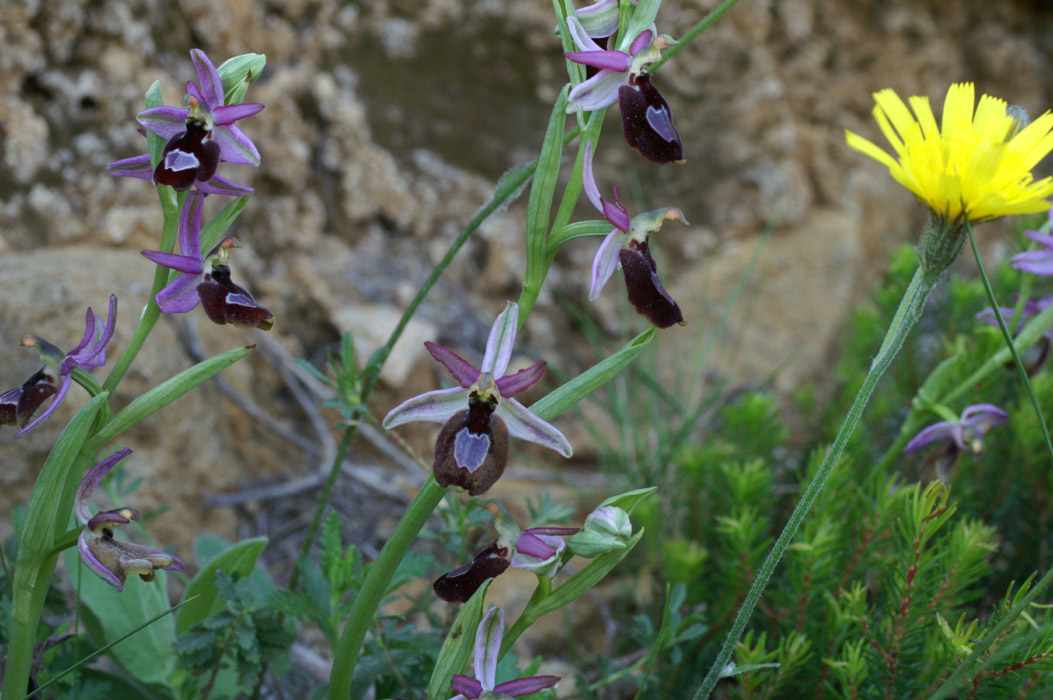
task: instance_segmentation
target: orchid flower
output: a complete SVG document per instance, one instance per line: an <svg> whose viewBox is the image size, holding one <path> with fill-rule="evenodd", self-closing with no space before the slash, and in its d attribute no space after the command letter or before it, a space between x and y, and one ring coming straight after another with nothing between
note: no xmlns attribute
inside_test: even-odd
<svg viewBox="0 0 1053 700"><path fill-rule="evenodd" d="M143 255L154 263L179 271L179 275L155 296L155 300L164 313L187 313L201 303L210 320L221 325L229 323L235 325L269 330L274 324L273 313L258 304L247 290L232 282L227 262L229 249L237 246L235 239L227 238L206 256L202 256L200 234L204 193L197 191L188 196L181 214L179 229L180 254L144 251Z"/></svg>
<svg viewBox="0 0 1053 700"><path fill-rule="evenodd" d="M116 539L113 534L116 526L140 519L135 509L125 507L98 513L93 516L88 503L96 487L115 465L131 453L131 449L125 448L94 466L85 476L76 493L74 511L80 523L85 526L78 540L78 551L83 562L100 578L121 591L128 575L137 574L145 581L153 581L156 569L181 570L185 564L178 558L161 550Z"/></svg>
<svg viewBox="0 0 1053 700"><path fill-rule="evenodd" d="M215 175L220 161L255 166L260 165L260 154L254 143L235 125L236 121L253 115L265 108L261 103L226 104L222 81L216 69L202 50L194 49L190 51L199 82L187 81L185 107L154 106L139 113L137 119L142 126L167 140L156 169L151 169L149 153L107 164L107 169L113 175L151 180L160 185L169 185L178 190L185 190L197 185L197 189L208 194L240 195L250 193L254 190Z"/></svg>
<svg viewBox="0 0 1053 700"><path fill-rule="evenodd" d="M447 602L466 602L484 582L505 572L509 567L522 569L552 579L559 569L566 546L565 538L578 532L580 528L552 526L535 527L520 531L514 521L499 528L499 539L486 547L469 563L440 576L433 584L433 589L438 597Z"/></svg>
<svg viewBox="0 0 1053 700"><path fill-rule="evenodd" d="M920 431L904 448L904 452L909 454L926 445L939 441L950 440L950 450L959 451L969 451L978 455L983 449L983 435L991 428L1006 422L1009 414L1005 411L991 404L978 404L966 408L959 419L939 422Z"/></svg>
<svg viewBox="0 0 1053 700"><path fill-rule="evenodd" d="M64 354L59 348L35 335L24 335L21 345L37 349L44 366L20 386L0 395L0 425L19 425L21 429L16 437L32 430L51 415L66 396L72 383L72 371L78 368L89 371L106 363L105 346L113 335L116 318L117 296L110 295L108 318L105 324L96 316L91 308L87 310L84 336L81 341L72 351ZM32 416L45 400L52 396L56 397L45 412L31 422Z"/></svg>
<svg viewBox="0 0 1053 700"><path fill-rule="evenodd" d="M1053 235L1041 233L1037 231L1027 230L1025 235L1043 247L1039 249L1020 253L1011 257L1011 266L1015 269L1038 275L1046 276L1053 275Z"/></svg>
<svg viewBox="0 0 1053 700"><path fill-rule="evenodd" d="M594 111L618 103L622 118L623 134L629 146L655 163L684 162L683 147L673 121L669 104L652 84L646 67L660 58L661 51L671 45L667 36L656 36L653 29L645 30L634 37L624 37L618 50L606 50L594 41L578 18L571 16L566 21L574 43L581 50L564 54L567 60L599 69L597 73L572 88L568 96L568 112Z"/></svg>
<svg viewBox="0 0 1053 700"><path fill-rule="evenodd" d="M504 630L504 611L493 605L483 617L477 629L474 653L474 679L459 673L452 677L451 688L459 694L451 700L474 700L479 697L488 698L518 697L531 694L557 685L561 678L554 676L538 676L523 678L496 684L496 676Z"/></svg>
<svg viewBox="0 0 1053 700"><path fill-rule="evenodd" d="M681 211L673 207L646 212L632 218L621 203L614 187L614 203L600 197L593 171L592 141L587 141L584 150L583 172L584 188L589 200L614 228L603 240L593 261L589 299L594 301L617 267L623 269L629 300L638 312L660 328L666 328L675 324L683 324L683 315L678 305L666 291L658 278L656 264L649 251L648 243L651 232L659 230L666 220L686 222Z"/></svg>
<svg viewBox="0 0 1053 700"><path fill-rule="evenodd" d="M510 302L496 320L491 330L481 368L476 367L447 348L429 342L425 344L430 354L450 371L461 386L426 393L406 401L389 412L382 423L387 430L412 421L423 421L445 423L436 441L434 469L436 481L443 486L454 485L468 490L470 495L478 495L489 489L502 474L506 464L510 436L536 443L557 451L565 457L573 455L571 445L559 430L534 414L513 398L536 383L544 374L546 363L541 361L513 375L505 376L513 349L518 321L518 305Z"/></svg>

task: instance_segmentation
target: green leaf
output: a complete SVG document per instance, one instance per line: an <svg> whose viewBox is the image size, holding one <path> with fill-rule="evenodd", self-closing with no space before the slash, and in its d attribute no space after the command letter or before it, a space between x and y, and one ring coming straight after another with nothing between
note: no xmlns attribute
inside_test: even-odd
<svg viewBox="0 0 1053 700"><path fill-rule="evenodd" d="M570 86L566 84L560 93L554 105L538 161L529 197L526 227L526 242L527 262L524 277L524 286L536 290L540 289L545 273L546 239L554 193L559 173L559 168L563 145L567 97Z"/></svg>
<svg viewBox="0 0 1053 700"><path fill-rule="evenodd" d="M568 224L552 234L546 242L546 255L549 262L553 259L560 246L570 240L582 237L596 237L605 236L611 232L613 228L611 224L604 220L587 220Z"/></svg>
<svg viewBox="0 0 1053 700"><path fill-rule="evenodd" d="M255 346L247 346L222 353L197 364L151 389L134 400L112 418L87 444L86 449L93 453L134 425L163 408L220 371L241 359L251 352Z"/></svg>
<svg viewBox="0 0 1053 700"><path fill-rule="evenodd" d="M427 700L447 700L451 695L451 682L454 674L463 672L473 654L477 627L482 619L485 596L492 579L488 579L464 605L458 614L449 633L443 643L429 685Z"/></svg>
<svg viewBox="0 0 1053 700"><path fill-rule="evenodd" d="M247 577L251 574L262 551L268 542L267 537L256 537L238 542L214 557L203 567L189 584L184 595L185 600L197 594L198 599L180 609L176 619L176 632L181 633L186 631L194 624L204 619L224 606L224 601L217 596L216 572L221 570L229 576L236 574Z"/></svg>
<svg viewBox="0 0 1053 700"><path fill-rule="evenodd" d="M200 235L201 249L206 254L216 246L250 200L248 195L243 195L232 201L202 227Z"/></svg>
<svg viewBox="0 0 1053 700"><path fill-rule="evenodd" d="M42 468L33 489L20 530L20 541L15 567L11 608L11 628L4 680L7 695L23 694L28 682L32 654L41 612L58 556L52 553L57 535L61 535L70 518L79 475L74 469L83 444L99 412L110 394L103 392L89 400L77 413L62 432Z"/></svg>
<svg viewBox="0 0 1053 700"><path fill-rule="evenodd" d="M530 410L545 420L552 420L567 410L615 376L634 359L639 355L655 335L656 329L651 326L616 352L595 365L585 372L558 388L530 406Z"/></svg>
<svg viewBox="0 0 1053 700"><path fill-rule="evenodd" d="M620 43L627 45L642 32L651 28L654 23L659 8L661 4L661 0L640 0L626 29L625 34L620 37Z"/></svg>
<svg viewBox="0 0 1053 700"><path fill-rule="evenodd" d="M158 569L152 582L143 581L137 576L130 577L121 592L88 570L80 572L79 596L82 604L90 610L98 624L99 643L110 642L132 632L147 620L165 615L169 609L166 572ZM135 633L133 639L115 644L108 653L132 677L146 684L166 685L169 677L175 669L175 655L172 646L176 638L171 620L159 620ZM65 551L65 563L75 581L78 577L77 570L81 563L77 550L72 548Z"/></svg>

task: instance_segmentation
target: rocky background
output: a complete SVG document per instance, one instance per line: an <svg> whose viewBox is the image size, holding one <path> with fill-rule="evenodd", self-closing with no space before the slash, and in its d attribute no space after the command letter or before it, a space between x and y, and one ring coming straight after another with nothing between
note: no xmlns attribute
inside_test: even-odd
<svg viewBox="0 0 1053 700"><path fill-rule="evenodd" d="M317 410L326 395L291 362L302 357L319 366L344 332L353 330L363 359L382 342L419 284L506 170L535 158L551 105L565 77L549 2L425 0L183 0L8 0L0 10L0 389L16 386L37 368L34 354L14 346L30 331L68 350L81 338L84 307L104 310L111 291L121 299L113 356L127 343L152 278L152 265L138 254L159 240L159 206L147 182L108 177L104 164L145 150L133 118L151 81L162 80L166 104L178 104L193 70L187 51L202 47L216 62L247 51L267 53L267 70L249 96L268 107L243 125L264 155L261 169L225 165L222 173L257 190L233 231L245 247L233 254L234 275L278 316L268 337L210 324L200 312L162 321L116 397L118 405L189 365L197 357L255 341L259 352L126 435L129 475L145 477L134 506L173 506L150 525L158 539L185 549L201 528L231 537L262 532L296 546L333 445L334 414ZM670 370L694 355L769 223L776 226L711 374L746 381L776 374L780 390L823 377L844 311L868 293L896 243L914 238L925 215L878 165L844 146L845 127L883 143L870 115L872 92L885 87L930 96L938 107L949 82L967 80L1036 114L1052 103L1053 14L1043 3L981 0L745 0L659 71L654 80L671 103L689 160L685 166L654 166L623 146L614 114L597 161L600 182L617 181L631 210L678 205L692 224L666 226L653 245L666 282L691 323L656 340ZM525 204L521 201L486 222L426 301L395 355L373 404L377 414L445 379L423 351L422 340L434 339L477 359L493 317L520 291ZM646 322L625 309L623 283L616 277L596 304L587 304L588 270L597 242L582 239L562 251L522 340L554 367L572 374L596 361L560 300L584 310L612 335L642 331ZM416 467L363 441L355 447L337 495L353 537L367 544L422 478ZM51 444L83 397L77 389L55 417L35 434L14 441L12 429L0 433L0 515L24 501ZM588 483L589 435L564 417L577 454L569 466L553 455L532 453L508 470L536 490L538 478ZM715 0L667 0L658 30L678 37L718 4ZM436 433L428 427L403 432L423 453ZM997 241L998 223L984 233Z"/></svg>

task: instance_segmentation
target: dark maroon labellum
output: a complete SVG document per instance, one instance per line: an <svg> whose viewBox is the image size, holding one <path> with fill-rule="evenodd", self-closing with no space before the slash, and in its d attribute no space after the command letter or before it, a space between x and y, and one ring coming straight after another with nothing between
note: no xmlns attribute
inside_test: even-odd
<svg viewBox="0 0 1053 700"><path fill-rule="evenodd" d="M508 549L504 547L499 547L496 541L477 554L472 562L447 573L438 578L433 584L433 589L439 598L448 602L467 602L471 597L486 580L498 576L510 566L510 559Z"/></svg>
<svg viewBox="0 0 1053 700"><path fill-rule="evenodd" d="M467 490L472 497L484 493L501 477L507 462L509 439L508 430L501 418L493 413L497 406L481 399L470 398L468 409L459 412L449 419L440 432L435 445L434 473L437 483L442 486L457 486Z"/></svg>
<svg viewBox="0 0 1053 700"><path fill-rule="evenodd" d="M637 311L658 328L665 328L684 322L682 313L678 305L665 290L658 277L656 263L650 253L647 243L633 240L626 246L620 250L619 259L624 275L629 300Z"/></svg>
<svg viewBox="0 0 1053 700"><path fill-rule="evenodd" d="M154 172L154 182L161 185L168 185L179 191L187 190L197 182L207 182L215 175L220 161L221 149L220 145L210 138L210 134L200 122L188 121L186 133L174 135L166 144L163 150L160 162Z"/></svg>
<svg viewBox="0 0 1053 700"><path fill-rule="evenodd" d="M651 161L658 163L685 163L682 144L675 128L669 104L652 84L647 74L630 75L628 84L621 86L618 91L619 105L622 117L623 134L629 146Z"/></svg>
<svg viewBox="0 0 1053 700"><path fill-rule="evenodd" d="M0 425L17 425L22 429L30 422L34 414L47 399L57 393L58 388L44 372L43 368L27 379L20 387L8 391L0 396Z"/></svg>
<svg viewBox="0 0 1053 700"><path fill-rule="evenodd" d="M237 326L258 328L262 330L269 330L274 324L273 314L267 309L257 304L249 292L231 281L229 267L225 265L215 265L205 281L197 286L197 291L205 311L210 320L221 325L229 323Z"/></svg>

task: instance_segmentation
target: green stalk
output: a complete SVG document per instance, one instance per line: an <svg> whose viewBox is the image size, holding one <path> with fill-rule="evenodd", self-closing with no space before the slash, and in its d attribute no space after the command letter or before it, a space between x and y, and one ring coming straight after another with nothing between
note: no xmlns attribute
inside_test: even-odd
<svg viewBox="0 0 1053 700"><path fill-rule="evenodd" d="M929 272L919 267L908 287L868 373L834 441L761 567L746 597L737 614L721 650L694 697L697 700L707 698L720 679L730 674L728 670L734 651L771 576L831 474L855 428L880 378L898 353L911 329L920 317L929 295L941 278L941 272Z"/></svg>
<svg viewBox="0 0 1053 700"><path fill-rule="evenodd" d="M445 494L448 488L438 486L433 477L429 477L400 520L393 533L370 568L362 587L356 595L334 655L333 670L330 679L328 697L332 700L345 700L350 696L352 678L366 633L371 625L393 575L424 525Z"/></svg>
<svg viewBox="0 0 1053 700"><path fill-rule="evenodd" d="M966 678L966 674L972 671L986 654L995 641L1001 639L1003 635L1027 609L1035 598L1053 583L1053 567L1031 589L1028 593L1003 616L996 625L989 630L978 643L974 644L972 653L965 659L933 694L929 700L938 700L948 695ZM1029 395L1046 443L1047 449L1053 461L1053 445L1043 414L1015 345L1014 340L999 309L994 293L979 253L971 227L966 227L969 239L988 298L1005 340Z"/></svg>
<svg viewBox="0 0 1053 700"><path fill-rule="evenodd" d="M131 340L105 381L102 388L112 394L139 352L161 315L161 311L155 300L156 294L168 284L170 270L157 264L154 280L147 303ZM163 227L159 251L169 253L173 251L178 233L180 211L185 195L179 195L170 187L160 185L157 189L163 213Z"/></svg>

